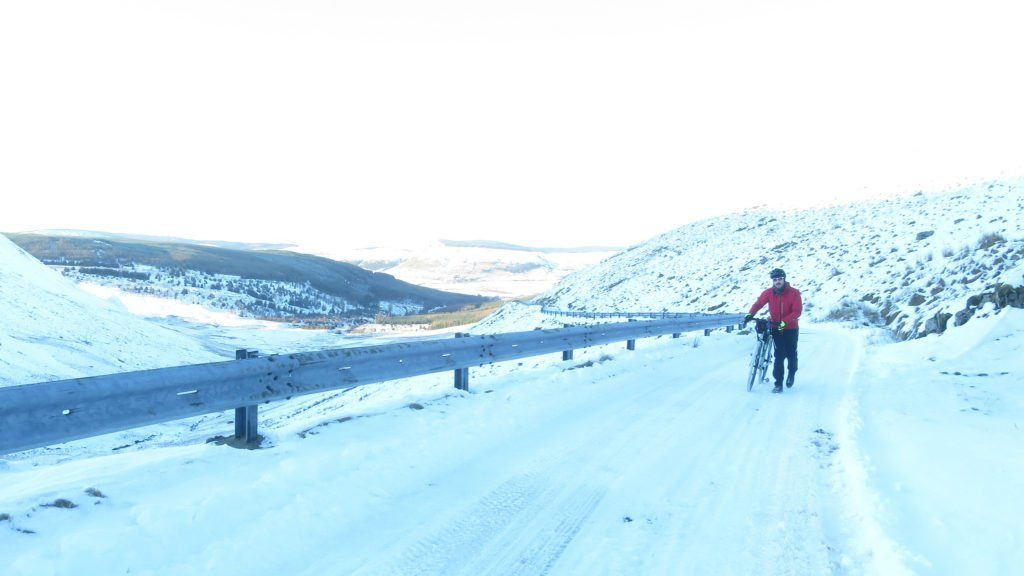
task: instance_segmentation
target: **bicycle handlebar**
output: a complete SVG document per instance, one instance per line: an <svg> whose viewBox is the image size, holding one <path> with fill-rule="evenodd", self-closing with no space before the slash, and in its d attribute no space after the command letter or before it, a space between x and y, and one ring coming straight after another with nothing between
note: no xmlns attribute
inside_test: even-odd
<svg viewBox="0 0 1024 576"><path fill-rule="evenodd" d="M766 318L755 318L751 319L755 322L755 326L764 328L760 330L756 330L757 333L764 332L769 332L773 330L779 326L780 322L773 322Z"/></svg>

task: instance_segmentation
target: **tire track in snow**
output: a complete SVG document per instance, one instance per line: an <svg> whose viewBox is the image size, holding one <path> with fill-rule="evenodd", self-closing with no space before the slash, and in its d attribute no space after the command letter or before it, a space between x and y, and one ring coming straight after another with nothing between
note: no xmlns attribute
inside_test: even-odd
<svg viewBox="0 0 1024 576"><path fill-rule="evenodd" d="M816 359L802 370L802 382L779 398L765 396L766 405L745 423L743 434L736 433L733 444L742 455L734 461L737 468L736 478L749 480L736 484L736 500L751 511L748 517L758 520L747 525L745 555L748 565L742 568L768 574L802 574L830 572L835 568L829 552L836 546L834 534L830 534L822 518L832 514L827 505L831 497L826 474L821 470L819 455L810 443L814 430L832 426L842 388L833 385L836 368L843 367L848 371L849 347L836 345L826 332L811 330L804 342L804 356ZM722 510L724 501L718 501L717 508Z"/></svg>
<svg viewBox="0 0 1024 576"><path fill-rule="evenodd" d="M627 460L653 438L672 436L674 432L670 424L684 406L697 405L713 388L694 381L687 386L672 378L662 380L651 386L633 388L624 402L617 402L594 414L566 423L557 438L537 448L546 450L518 470L527 470L504 482L477 502L432 529L430 535L411 544L399 545L397 552L387 555L395 560L360 570L356 574L544 574L550 571L600 503L610 484L622 470L616 464ZM567 462L582 465L566 471Z"/></svg>
<svg viewBox="0 0 1024 576"><path fill-rule="evenodd" d="M817 450L810 443L815 429L831 425L842 389L832 385L831 372L844 365L831 340L813 332L816 337L807 339L807 357L829 358L829 365L806 363L801 384L777 398L764 390L753 394L741 393L739 386L707 385L718 393L704 395L699 405L683 406L674 431L677 436L651 442L620 481L627 494L643 491L642 495L621 498L633 509L622 510L645 520L625 527L617 543L622 549L613 553L581 547L567 552L565 573L608 574L750 573L773 574L827 573L837 571L833 549L840 546L830 524L832 493ZM740 358L721 373L728 383L737 381L746 359ZM596 541L608 527L594 527L592 533L581 536L581 542ZM694 438L711 438L703 442L687 441Z"/></svg>
<svg viewBox="0 0 1024 576"><path fill-rule="evenodd" d="M470 509L427 538L415 542L403 552L398 559L356 574L455 574L461 571L461 566L468 558L479 554L491 536L501 531L532 502L545 492L545 485L538 471L533 471L505 482L478 502Z"/></svg>
<svg viewBox="0 0 1024 576"><path fill-rule="evenodd" d="M464 574L513 574L532 575L547 574L596 508L606 492L603 488L592 484L576 489L551 508L557 507L558 513L551 516L542 516L522 528L518 542L507 543L496 542L481 554L463 570Z"/></svg>

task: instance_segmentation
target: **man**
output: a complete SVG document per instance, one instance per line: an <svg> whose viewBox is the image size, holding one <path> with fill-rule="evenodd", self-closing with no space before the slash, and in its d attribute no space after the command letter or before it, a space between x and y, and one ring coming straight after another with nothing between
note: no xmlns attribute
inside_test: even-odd
<svg viewBox="0 0 1024 576"><path fill-rule="evenodd" d="M769 307L769 312L775 349L775 356L773 374L775 382L773 393L781 393L784 369L784 360L788 365L788 374L786 380L786 387L792 387L797 368L798 320L802 310L801 293L786 281L786 274L782 269L776 268L770 272L772 287L763 291L746 316L745 321L751 320L756 313L767 303Z"/></svg>

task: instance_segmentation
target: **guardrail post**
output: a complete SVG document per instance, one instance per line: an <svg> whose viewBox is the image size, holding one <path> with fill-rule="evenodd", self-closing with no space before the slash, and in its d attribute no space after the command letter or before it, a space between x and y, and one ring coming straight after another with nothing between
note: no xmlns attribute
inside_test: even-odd
<svg viewBox="0 0 1024 576"><path fill-rule="evenodd" d="M454 370L454 386L456 389L468 391L469 389L469 369L468 368L458 368ZM455 338L469 337L469 333L463 333L459 332L455 334Z"/></svg>
<svg viewBox="0 0 1024 576"><path fill-rule="evenodd" d="M707 329L704 329L704 335L706 336L710 336L711 330L712 329Z"/></svg>
<svg viewBox="0 0 1024 576"><path fill-rule="evenodd" d="M243 438L246 444L254 444L258 442L258 405L249 405L251 406L240 407L235 409L235 438L241 440ZM241 360L258 357L258 350L237 349L236 352L236 360Z"/></svg>
<svg viewBox="0 0 1024 576"><path fill-rule="evenodd" d="M681 334L682 333L673 333L672 336L673 339L677 339L680 338Z"/></svg>
<svg viewBox="0 0 1024 576"><path fill-rule="evenodd" d="M629 339L631 340L627 340L627 350L631 351L635 350L635 339ZM631 318L627 320L629 321L627 322L635 322L636 320L632 318Z"/></svg>
<svg viewBox="0 0 1024 576"><path fill-rule="evenodd" d="M727 333L731 333L733 331L733 327L732 325L728 325L727 327L726 325L726 331Z"/></svg>
<svg viewBox="0 0 1024 576"><path fill-rule="evenodd" d="M573 350L569 349L562 352L562 361L573 360ZM563 324L563 328L567 328L570 327L570 324Z"/></svg>

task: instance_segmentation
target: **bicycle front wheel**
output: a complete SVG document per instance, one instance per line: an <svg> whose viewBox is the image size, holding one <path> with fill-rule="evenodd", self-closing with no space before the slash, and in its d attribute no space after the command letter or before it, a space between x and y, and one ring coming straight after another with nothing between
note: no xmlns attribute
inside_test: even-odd
<svg viewBox="0 0 1024 576"><path fill-rule="evenodd" d="M774 340L770 339L764 343L765 352L764 353L764 357L760 372L761 380L763 383L767 378L767 371L772 363L774 352Z"/></svg>
<svg viewBox="0 0 1024 576"><path fill-rule="evenodd" d="M750 370L747 386L747 392L751 391L754 383L757 377L761 362L761 358L764 350L764 342L759 340L751 361Z"/></svg>

